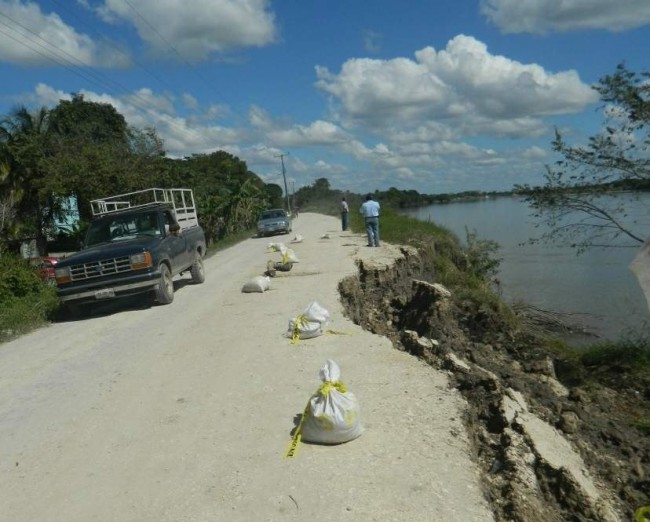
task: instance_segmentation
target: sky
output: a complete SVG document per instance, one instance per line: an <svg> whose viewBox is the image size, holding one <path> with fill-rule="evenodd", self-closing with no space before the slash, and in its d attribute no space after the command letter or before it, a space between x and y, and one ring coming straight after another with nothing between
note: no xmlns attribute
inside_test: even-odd
<svg viewBox="0 0 650 522"><path fill-rule="evenodd" d="M634 72L650 71L650 0L41 0L0 0L0 115L7 115L20 104L32 110L53 106L77 92L87 100L112 104L134 128L155 127L169 157L180 158L222 149L240 158L266 182L283 185L282 161L289 192L326 177L334 189L362 193L395 188L429 194L509 190L516 184L542 184L546 165L555 161L550 145L557 127L571 144L583 144L604 125L602 104L592 86L623 62Z"/></svg>

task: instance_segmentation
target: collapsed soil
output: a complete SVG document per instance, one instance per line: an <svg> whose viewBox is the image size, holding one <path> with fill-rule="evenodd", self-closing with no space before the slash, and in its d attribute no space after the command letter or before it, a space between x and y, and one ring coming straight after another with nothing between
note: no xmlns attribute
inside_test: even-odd
<svg viewBox="0 0 650 522"><path fill-rule="evenodd" d="M611 376L610 385L596 382L558 358L540 337L521 331L514 331L496 315L472 302L456 299L435 283L436 275L420 258L416 250L404 247L402 257L389 267L358 263L359 273L340 282L339 291L348 317L365 329L389 337L397 349L409 352L434 366L449 371L453 385L465 396L468 408L464 419L483 478L484 490L498 521L572 521L633 519L635 509L650 503L650 439L634 423L649 416L650 387L623 380L625 375ZM534 416L551 426L550 430L580 455L588 473L603 494L598 500L561 466L550 465L527 434L526 430L504 411L504 403L520 396Z"/></svg>

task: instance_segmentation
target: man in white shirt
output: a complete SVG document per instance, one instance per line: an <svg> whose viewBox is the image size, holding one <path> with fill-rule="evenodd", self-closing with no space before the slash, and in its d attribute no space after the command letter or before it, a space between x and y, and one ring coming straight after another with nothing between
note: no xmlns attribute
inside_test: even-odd
<svg viewBox="0 0 650 522"><path fill-rule="evenodd" d="M343 197L341 203L341 210L342 230L347 232L348 228L349 207L345 197Z"/></svg>
<svg viewBox="0 0 650 522"><path fill-rule="evenodd" d="M366 201L361 206L360 211L365 220L368 239L368 247L379 247L379 213L380 207L379 203L373 200L370 194L366 196Z"/></svg>

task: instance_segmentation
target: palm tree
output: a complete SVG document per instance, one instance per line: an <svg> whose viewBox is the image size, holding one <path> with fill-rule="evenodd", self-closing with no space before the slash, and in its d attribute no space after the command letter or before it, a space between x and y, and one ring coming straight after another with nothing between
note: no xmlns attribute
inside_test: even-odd
<svg viewBox="0 0 650 522"><path fill-rule="evenodd" d="M19 235L31 235L36 238L39 255L45 255L47 248L45 229L52 221L51 197L40 190L45 176L43 162L47 155L47 145L49 117L49 110L44 107L33 113L23 106L19 106L0 122L0 152L2 159L2 168L0 172L0 196L4 201L9 200L16 212L13 227Z"/></svg>

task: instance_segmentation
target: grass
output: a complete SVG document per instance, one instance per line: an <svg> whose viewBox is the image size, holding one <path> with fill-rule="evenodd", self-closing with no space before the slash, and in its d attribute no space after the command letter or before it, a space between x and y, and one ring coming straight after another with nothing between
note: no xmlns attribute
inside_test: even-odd
<svg viewBox="0 0 650 522"><path fill-rule="evenodd" d="M634 427L635 427L647 435L650 435L650 418L646 418L640 420L633 423Z"/></svg>
<svg viewBox="0 0 650 522"><path fill-rule="evenodd" d="M470 302L474 308L491 319L494 325L515 329L519 328L519 319L510 307L493 290L491 280L496 273L500 260L495 257L496 247L494 243L481 241L468 234L469 245L463 245L457 236L449 230L430 221L423 221L403 215L392 209L382 209L380 220L380 240L395 244L410 245L418 249L423 263L429 264L433 269L436 281L452 290L456 300ZM351 227L354 232L365 233L365 226L361 214L352 214Z"/></svg>
<svg viewBox="0 0 650 522"><path fill-rule="evenodd" d="M214 255L218 252L224 250L256 235L256 231L253 229L249 229L229 235L220 240L210 244L207 250L206 257L208 258Z"/></svg>
<svg viewBox="0 0 650 522"><path fill-rule="evenodd" d="M6 341L45 323L58 306L55 289L41 281L35 268L16 256L9 253L0 251L0 342Z"/></svg>

